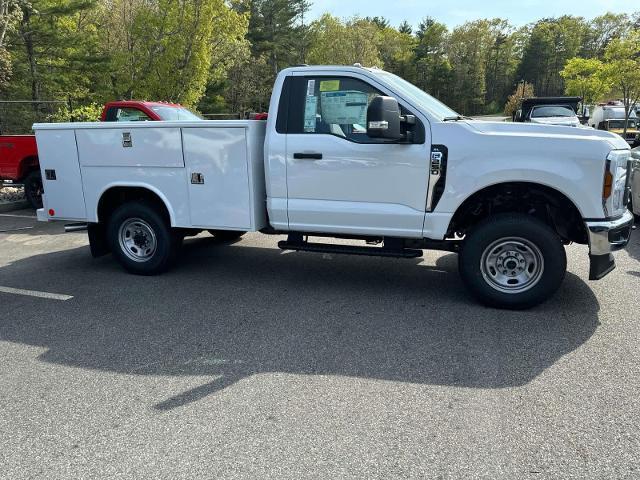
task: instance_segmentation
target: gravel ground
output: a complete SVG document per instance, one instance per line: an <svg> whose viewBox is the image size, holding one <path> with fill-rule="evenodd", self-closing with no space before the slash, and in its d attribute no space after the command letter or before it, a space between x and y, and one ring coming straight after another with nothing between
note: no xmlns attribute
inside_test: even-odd
<svg viewBox="0 0 640 480"><path fill-rule="evenodd" d="M25 200L24 191L23 187L0 186L0 203L6 203L16 201Z"/></svg>

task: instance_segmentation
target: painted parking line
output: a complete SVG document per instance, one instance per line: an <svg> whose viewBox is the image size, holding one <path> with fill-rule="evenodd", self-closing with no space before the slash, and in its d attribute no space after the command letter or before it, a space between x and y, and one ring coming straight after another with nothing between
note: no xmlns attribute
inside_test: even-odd
<svg viewBox="0 0 640 480"><path fill-rule="evenodd" d="M37 219L37 217L32 215L28 215L10 214L0 214L0 217L20 218L31 219Z"/></svg>
<svg viewBox="0 0 640 480"><path fill-rule="evenodd" d="M42 298L53 300L64 301L70 300L74 297L70 295L59 294L40 291L29 290L0 286L0 292L5 293Z"/></svg>

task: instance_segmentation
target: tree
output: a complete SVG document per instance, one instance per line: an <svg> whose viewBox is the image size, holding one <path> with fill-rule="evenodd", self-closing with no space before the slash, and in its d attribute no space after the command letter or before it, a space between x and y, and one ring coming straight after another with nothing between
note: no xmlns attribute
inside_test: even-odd
<svg viewBox="0 0 640 480"><path fill-rule="evenodd" d="M604 66L600 60L596 59L573 58L568 61L561 73L565 81L565 93L568 95L578 96L582 97L584 104L592 104L597 102L606 94L610 87L602 77L602 73Z"/></svg>
<svg viewBox="0 0 640 480"><path fill-rule="evenodd" d="M413 29L409 23L405 20L400 24L400 25L398 29L399 32L405 34L412 35L413 31Z"/></svg>
<svg viewBox="0 0 640 480"><path fill-rule="evenodd" d="M105 11L104 43L106 52L110 59L110 79L113 95L119 98L145 98L178 102L189 106L196 105L204 93L207 83L213 76L225 74L232 61L230 45L242 41L246 31L246 19L228 6L224 0L112 0L112 6Z"/></svg>
<svg viewBox="0 0 640 480"><path fill-rule="evenodd" d="M235 7L238 11L249 15L247 38L251 42L253 56L257 58L263 56L267 58L274 78L281 69L296 63L304 63L307 47L305 17L309 9L310 4L308 0L244 0L237 3Z"/></svg>
<svg viewBox="0 0 640 480"><path fill-rule="evenodd" d="M449 38L449 33L447 27L431 18L427 17L420 24L416 34L417 43L414 49L416 71L414 80L417 86L445 102L451 99L450 85L451 81L451 65L446 51Z"/></svg>
<svg viewBox="0 0 640 480"><path fill-rule="evenodd" d="M325 64L352 65L357 62L367 66L384 66L379 51L379 32L377 27L370 22L356 17L350 20L346 24L329 14L325 14L311 24L309 33L311 46L308 53L308 62L315 64Z"/></svg>
<svg viewBox="0 0 640 480"><path fill-rule="evenodd" d="M516 89L513 94L509 96L506 104L504 110L504 114L507 116L512 117L517 111L521 107L523 99L528 98L535 96L535 91L533 85L529 83L522 81L517 85Z"/></svg>
<svg viewBox="0 0 640 480"><path fill-rule="evenodd" d="M32 2L20 1L20 19L11 36L13 68L15 76L24 80L11 86L9 94L24 98L28 96L36 102L46 96L54 96L63 93L84 96L101 72L100 66L97 62L96 51L97 38L95 25L91 22L89 14L96 4L94 0L32 0Z"/></svg>
<svg viewBox="0 0 640 480"><path fill-rule="evenodd" d="M558 18L541 20L528 28L528 39L524 47L523 55L516 76L532 83L539 95L560 95L564 90L563 80L560 74L568 59L578 56L582 46L587 28L585 21L581 18L569 16L565 16Z"/></svg>
<svg viewBox="0 0 640 480"><path fill-rule="evenodd" d="M622 98L625 110L625 120L624 135L626 135L628 119L631 113L640 99L640 47L640 31L634 30L625 37L612 40L605 50L605 63L601 73L602 81L606 82L613 86L613 92L618 93Z"/></svg>

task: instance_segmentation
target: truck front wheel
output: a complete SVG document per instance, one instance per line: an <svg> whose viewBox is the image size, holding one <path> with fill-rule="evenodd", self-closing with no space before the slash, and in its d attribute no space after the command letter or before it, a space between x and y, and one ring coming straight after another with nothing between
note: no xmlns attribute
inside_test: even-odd
<svg viewBox="0 0 640 480"><path fill-rule="evenodd" d="M464 283L468 288L482 303L497 308L520 309L530 308L545 301L557 291L564 277L566 270L566 252L559 236L546 224L530 216L519 214L500 214L487 219L474 228L467 236L459 258L459 270Z"/></svg>
<svg viewBox="0 0 640 480"><path fill-rule="evenodd" d="M122 205L114 211L109 220L107 230L107 236L112 252L121 265L129 272L141 275L154 275L166 271L174 260L180 244L178 236L173 232L168 223L152 205L142 202L131 202Z"/></svg>

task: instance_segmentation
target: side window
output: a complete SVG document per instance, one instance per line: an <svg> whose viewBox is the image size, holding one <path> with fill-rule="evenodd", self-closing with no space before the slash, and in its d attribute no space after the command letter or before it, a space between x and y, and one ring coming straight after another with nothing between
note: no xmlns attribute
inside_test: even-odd
<svg viewBox="0 0 640 480"><path fill-rule="evenodd" d="M150 121L151 119L143 112L137 109L128 107L120 107L116 109L115 117L114 121L120 121L118 122L127 121Z"/></svg>
<svg viewBox="0 0 640 480"><path fill-rule="evenodd" d="M330 134L360 143L380 143L380 139L373 139L367 136L366 125L367 109L372 99L383 94L370 85L358 79L343 77L298 77L293 88L292 97L289 107L288 133L321 134Z"/></svg>

